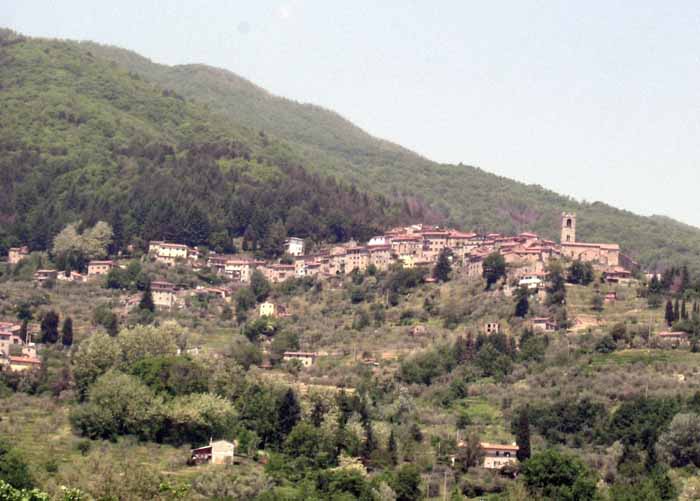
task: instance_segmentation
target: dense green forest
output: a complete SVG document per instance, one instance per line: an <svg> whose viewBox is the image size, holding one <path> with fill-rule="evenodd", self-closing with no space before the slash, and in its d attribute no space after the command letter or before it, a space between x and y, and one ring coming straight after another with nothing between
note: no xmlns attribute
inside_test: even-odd
<svg viewBox="0 0 700 501"><path fill-rule="evenodd" d="M52 238L67 224L80 220L85 227L103 219L114 227L116 250L130 243L141 247L148 239L166 239L231 251L231 237L244 236L267 252L275 253L288 233L318 240L341 241L351 238L365 239L386 225L399 221L402 207L379 196L363 193L330 177L307 171L299 157L281 142L211 114L204 106L190 102L171 90L160 88L72 43L27 39L5 30L0 36L0 173L4 193L0 200L0 250L23 243L36 250L50 248Z"/></svg>
<svg viewBox="0 0 700 501"><path fill-rule="evenodd" d="M578 235L585 241L619 242L624 250L647 266L664 268L669 264L696 263L700 254L700 230L665 217L642 217L599 202L581 203L538 186L519 183L467 165L448 165L435 163L397 145L372 137L337 114L317 106L299 103L272 95L248 81L228 71L203 65L164 66L158 64L127 50L90 43L80 43L82 47L111 60L133 72L209 107L231 121L257 129L284 140L317 171L356 183L360 188L392 195L401 195L408 209L422 208L421 213L436 221L445 220L459 227L481 231L516 232L526 230L535 231L549 238L558 238L559 214L564 210L578 212Z"/></svg>

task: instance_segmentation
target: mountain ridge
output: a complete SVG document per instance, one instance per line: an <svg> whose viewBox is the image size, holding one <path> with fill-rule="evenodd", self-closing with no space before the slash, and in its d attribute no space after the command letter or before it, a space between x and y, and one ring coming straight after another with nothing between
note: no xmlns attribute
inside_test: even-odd
<svg viewBox="0 0 700 501"><path fill-rule="evenodd" d="M228 70L213 67L202 63L171 66L159 64L128 50L91 42L55 41L106 61L153 85L205 107L227 125L241 129L249 136L257 132L278 141L288 158L293 158L314 172L356 185L359 189L400 200L409 216L429 222L440 222L475 231L513 233L528 230L537 232L550 239L558 238L559 216L563 210L579 213L579 235L582 241L618 241L626 251L650 269L659 269L676 264L700 262L700 229L665 217L646 217L599 202L588 203L558 194L539 185L522 183L464 164L444 164L431 161L397 144L372 136L337 113L313 104L302 104L273 94Z"/></svg>

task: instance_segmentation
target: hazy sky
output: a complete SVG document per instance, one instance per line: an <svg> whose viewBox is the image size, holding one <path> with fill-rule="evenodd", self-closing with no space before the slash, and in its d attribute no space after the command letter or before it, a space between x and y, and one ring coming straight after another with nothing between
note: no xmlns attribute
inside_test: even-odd
<svg viewBox="0 0 700 501"><path fill-rule="evenodd" d="M696 1L490 1L295 1L156 1L1 0L0 24L33 36L87 39L132 49L156 61L169 64L200 62L229 69L279 95L332 108L374 135L395 141L437 161L476 165L483 169L590 201L599 200L643 214L666 214L700 227L700 2Z"/></svg>

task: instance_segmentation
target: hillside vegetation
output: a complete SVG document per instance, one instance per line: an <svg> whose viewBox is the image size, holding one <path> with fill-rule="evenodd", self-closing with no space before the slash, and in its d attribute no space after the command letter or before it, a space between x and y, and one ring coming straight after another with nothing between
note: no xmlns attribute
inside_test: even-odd
<svg viewBox="0 0 700 501"><path fill-rule="evenodd" d="M71 43L25 38L6 31L0 32L0 177L4 189L0 201L0 255L9 245L28 244L34 251L50 248L53 237L68 223L80 220L85 226L104 219L114 228L116 250L130 243L140 247L148 239L165 239L229 250L232 237L243 236L267 250L278 248L288 231L303 237L328 241L363 238L396 221L402 207L304 169L303 160L283 143L268 137L265 133L234 124L200 105L107 61L83 47Z"/></svg>
<svg viewBox="0 0 700 501"><path fill-rule="evenodd" d="M422 207L421 213L439 221L443 219L463 228L485 231L517 232L530 229L550 238L557 238L558 218L562 210L576 211L579 216L578 232L581 240L619 242L624 250L647 266L662 268L669 264L689 263L694 266L700 256L700 230L665 217L643 217L600 203L581 203L538 186L522 184L467 165L446 165L432 162L402 147L373 137L332 111L274 96L244 79L228 71L203 65L166 66L157 64L130 51L91 43L75 44L108 59L147 79L203 104L230 121L260 130L286 141L316 171L355 183L361 188L389 195L401 194L408 212ZM435 210L427 212L426 202Z"/></svg>

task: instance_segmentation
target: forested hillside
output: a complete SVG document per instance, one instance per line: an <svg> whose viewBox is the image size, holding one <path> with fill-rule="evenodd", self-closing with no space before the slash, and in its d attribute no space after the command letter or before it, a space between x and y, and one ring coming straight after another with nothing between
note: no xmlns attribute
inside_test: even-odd
<svg viewBox="0 0 700 501"><path fill-rule="evenodd" d="M314 170L356 183L362 188L391 195L402 194L409 209L422 206L426 201L450 222L466 229L509 232L533 230L551 238L557 237L558 217L562 210L576 211L579 215L578 231L582 240L620 242L624 250L651 267L686 262L692 264L700 259L700 230L667 218L643 217L599 203L580 203L537 186L523 184L465 165L445 165L434 163L397 145L374 138L335 113L313 105L298 103L275 96L230 72L202 65L163 66L126 50L89 43L75 45L100 55L150 80L206 105L232 122L245 125L285 140Z"/></svg>
<svg viewBox="0 0 700 501"><path fill-rule="evenodd" d="M207 111L206 107L107 61L89 50L73 43L25 38L6 30L0 32L0 178L3 190L0 199L0 253L11 245L26 244L36 250L49 248L54 235L69 222L80 221L86 226L103 219L114 227L116 248L129 243L141 245L148 239L166 239L230 250L231 237L245 235L266 253L276 253L287 233L320 240L366 238L383 227L398 221L402 208L378 196L365 194L332 178L307 172L302 159L284 143Z"/></svg>

